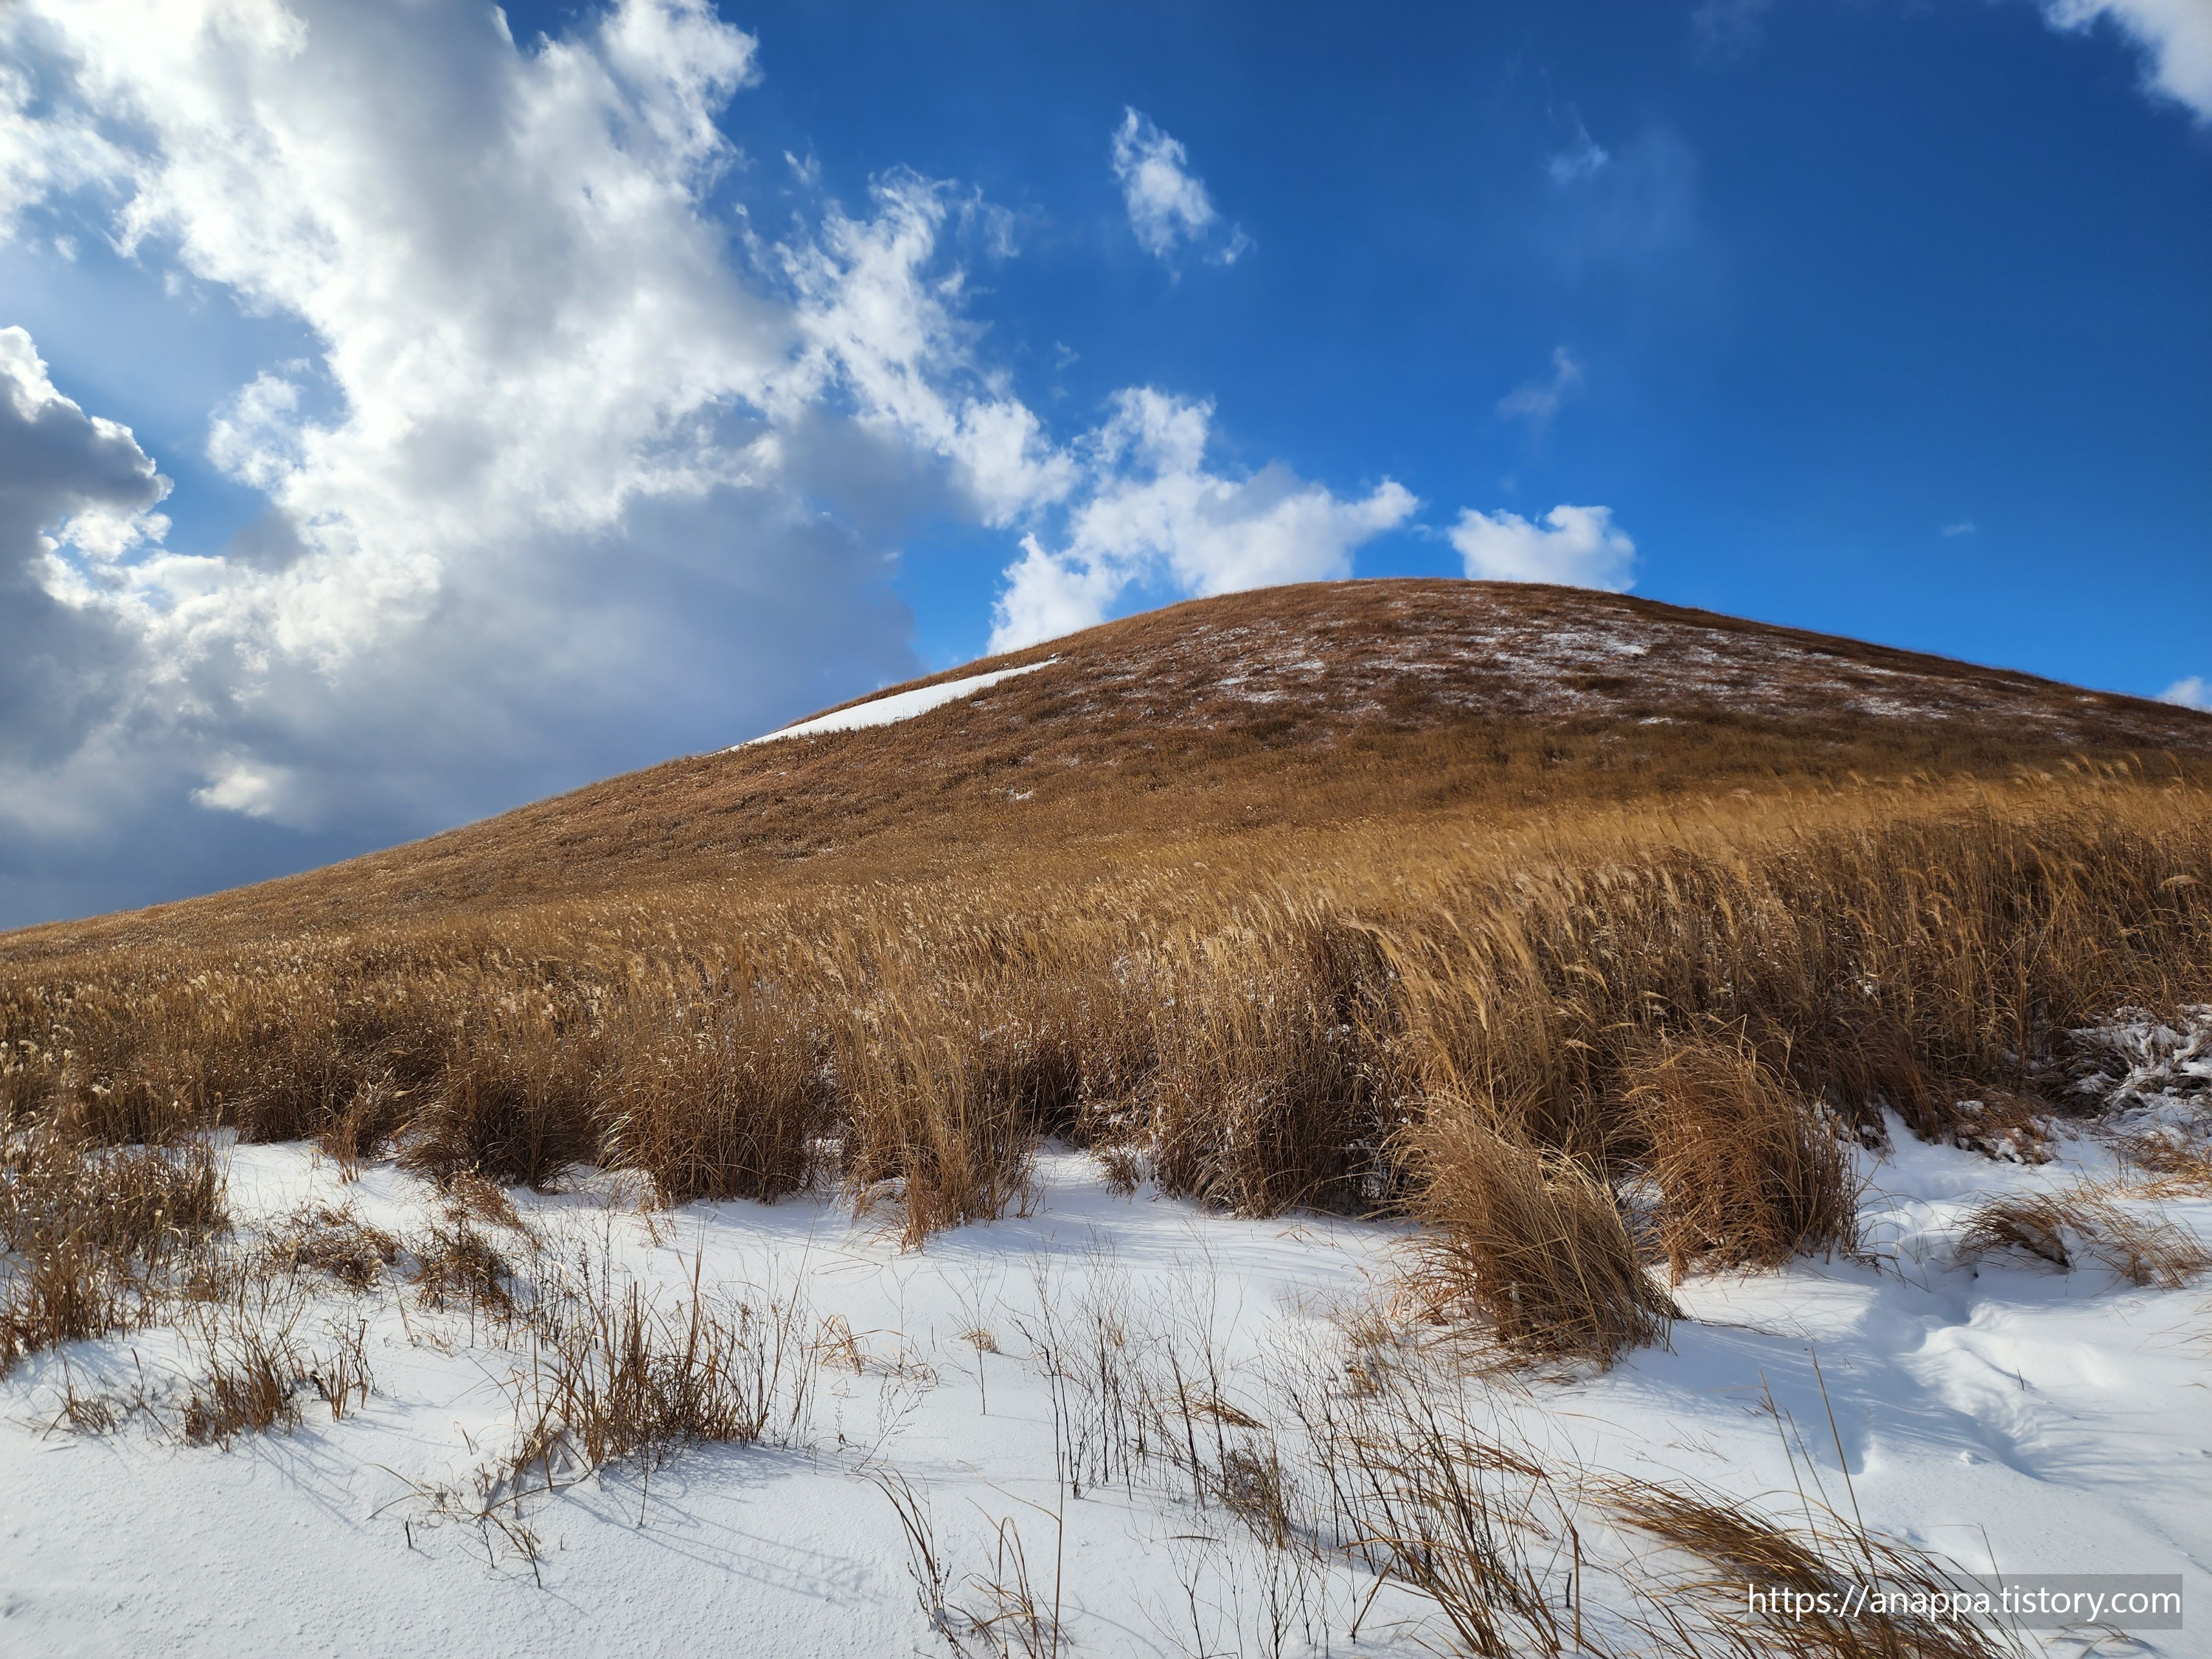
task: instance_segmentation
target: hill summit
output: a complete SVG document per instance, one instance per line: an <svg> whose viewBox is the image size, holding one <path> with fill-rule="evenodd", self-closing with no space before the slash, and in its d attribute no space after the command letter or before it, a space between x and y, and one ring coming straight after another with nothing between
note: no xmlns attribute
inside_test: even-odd
<svg viewBox="0 0 2212 1659"><path fill-rule="evenodd" d="M1401 579L1300 585L1189 601L888 689L725 750L680 758L331 869L140 914L146 921L286 928L781 872L828 860L842 875L924 872L1061 844L1469 809L1505 817L1595 797L1632 801L1768 781L2011 772L2160 753L2190 766L2212 754L2212 716L1941 658L1607 592L1536 585Z"/></svg>

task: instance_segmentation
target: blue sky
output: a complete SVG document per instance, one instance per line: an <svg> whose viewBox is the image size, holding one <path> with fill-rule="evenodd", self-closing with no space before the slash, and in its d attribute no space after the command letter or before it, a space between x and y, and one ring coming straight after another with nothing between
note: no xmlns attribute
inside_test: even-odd
<svg viewBox="0 0 2212 1659"><path fill-rule="evenodd" d="M1361 574L1458 572L1451 547L1419 533L1466 504L1536 512L1561 501L1607 502L1640 548L1638 590L1657 597L1893 641L2146 694L2206 667L2201 638L2145 639L2143 599L2212 599L2212 146L2183 107L2141 96L2141 57L2112 28L2061 35L2026 6L1783 5L1749 17L1728 52L1702 46L1692 7L1571 4L1395 9L1115 7L1072 18L1027 5L975 8L951 38L922 15L805 4L752 13L767 56L792 68L754 94L779 146L809 145L844 193L893 158L968 179L1038 222L1034 246L992 282L996 342L1040 407L1085 410L1134 379L1216 399L1221 441L1251 463L1279 454L1340 487L1394 476L1431 504L1415 526L1361 549ZM1132 237L1099 139L1131 103L1182 142L1213 198L1255 243L1231 267L1150 259ZM908 584L933 661L975 654L997 551L957 544L913 561ZM1581 384L1543 428L1497 412L1517 386L1547 380L1560 347L1582 366ZM1562 183L1550 166L1595 145L1606 162ZM1081 360L1055 374L1056 344Z"/></svg>
<svg viewBox="0 0 2212 1659"><path fill-rule="evenodd" d="M1 23L0 331L15 417L0 424L0 925L204 890L422 833L622 769L732 740L872 686L1183 594L1320 574L1470 574L1564 578L2149 695L2204 697L2212 580L2212 4L2206 0L1753 0L1401 7L725 4L640 0L609 6L27 3Z"/></svg>

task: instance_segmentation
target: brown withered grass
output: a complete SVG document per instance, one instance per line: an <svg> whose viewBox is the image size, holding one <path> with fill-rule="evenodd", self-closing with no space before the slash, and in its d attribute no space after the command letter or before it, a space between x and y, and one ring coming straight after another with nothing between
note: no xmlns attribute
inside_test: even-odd
<svg viewBox="0 0 2212 1659"><path fill-rule="evenodd" d="M228 1226L221 1171L206 1146L109 1148L88 1143L64 1123L34 1121L0 1138L0 1249L20 1264L0 1282L0 1376L28 1353L71 1341L95 1339L133 1324L174 1286L202 1246Z"/></svg>
<svg viewBox="0 0 2212 1659"><path fill-rule="evenodd" d="M811 1185L835 1102L825 1073L823 1048L804 1007L749 989L688 1002L665 995L641 995L623 1006L606 1040L609 1061L598 1079L599 1157L606 1165L642 1172L665 1203L744 1198L770 1201Z"/></svg>
<svg viewBox="0 0 2212 1659"><path fill-rule="evenodd" d="M246 1280L222 1297L197 1302L185 1309L187 1339L200 1364L180 1414L179 1429L187 1443L228 1446L241 1435L291 1430L301 1421L297 1395L310 1387L311 1363L295 1348L293 1337L302 1304L271 1282Z"/></svg>
<svg viewBox="0 0 2212 1659"><path fill-rule="evenodd" d="M1961 1605L1981 1588L1929 1554L1869 1533L1856 1522L1835 1513L1809 1510L1803 1524L1789 1526L1723 1492L1616 1480L1601 1485L1596 1499L1613 1516L1695 1564L1686 1571L1656 1574L1646 1624L1653 1635L1675 1638L1678 1651L1750 1652L1790 1659L1993 1659L2026 1650L2016 1632L1986 1624L1914 1609ZM1701 1592L1712 1599L1715 1631L1698 1643L1679 1608ZM1745 1586L1771 1595L1785 1589L1796 1596L1790 1613L1753 1613L1746 1605ZM1888 1598L1879 1611L1868 1611L1867 1585L1879 1585Z"/></svg>
<svg viewBox="0 0 2212 1659"><path fill-rule="evenodd" d="M161 1100L144 1130L156 1146L192 1124L320 1136L357 1158L382 1143L441 1180L548 1181L577 1161L636 1168L665 1199L775 1196L826 1180L898 1208L910 1239L1018 1204L1038 1139L1059 1133L1150 1167L1163 1186L1254 1215L1302 1206L1469 1214L1456 1194L1490 1193L1536 1157L1557 1205L1571 1165L1601 1190L1647 1173L1660 1190L1662 1252L1677 1265L1771 1265L1791 1251L1849 1246L1850 1201L1831 1121L1878 1134L1887 1107L1926 1136L1967 1135L1955 1101L2038 1094L2075 1025L2199 999L2212 974L2212 817L2198 788L2116 769L2004 784L1905 783L1634 813L1598 808L1475 841L1463 822L1352 826L1326 837L1261 834L1134 852L1116 869L1048 848L1019 877L838 886L800 898L730 884L250 945L173 942L0 965L7 1108L18 1123L70 1123L87 1143L123 1139L114 1099ZM270 1082L313 1036L315 1087L276 1111Z"/></svg>
<svg viewBox="0 0 2212 1659"><path fill-rule="evenodd" d="M1430 1224L1409 1288L1433 1317L1473 1310L1510 1346L1523 1353L1609 1362L1624 1350L1662 1339L1679 1310L1644 1271L1613 1190L1591 1169L1566 1152L1529 1146L1494 1130L1467 1102L1437 1101L1411 1139L1410 1151L1419 1176L1413 1200L1413 1212Z"/></svg>
<svg viewBox="0 0 2212 1659"><path fill-rule="evenodd" d="M2165 1289L2180 1289L2212 1267L2212 1256L2193 1233L2156 1213L2124 1207L2114 1200L2126 1190L2085 1180L2057 1191L1987 1200L1972 1212L1960 1237L1961 1255L1971 1260L1995 1251L2015 1252L2033 1257L2062 1270L2071 1270L2080 1255L2100 1261L2132 1285Z"/></svg>
<svg viewBox="0 0 2212 1659"><path fill-rule="evenodd" d="M398 1256L401 1243L394 1235L364 1222L349 1206L334 1207L320 1204L302 1206L268 1230L261 1245L261 1267L267 1273L296 1275L306 1272L326 1276L348 1291L362 1294L377 1285Z"/></svg>
<svg viewBox="0 0 2212 1659"><path fill-rule="evenodd" d="M501 1317L514 1311L514 1267L507 1255L464 1216L455 1212L431 1224L412 1245L417 1263L415 1279L416 1292L426 1306L435 1309L468 1308Z"/></svg>
<svg viewBox="0 0 2212 1659"><path fill-rule="evenodd" d="M1678 1285L1693 1264L1717 1269L1779 1267L1795 1255L1856 1248L1859 1194L1849 1158L1823 1107L1804 1097L1779 1068L1769 1065L1738 1035L1731 1040L1695 1036L1663 1041L1643 1060L1629 1095L1645 1146L1643 1164L1659 1193L1657 1240Z"/></svg>
<svg viewBox="0 0 2212 1659"><path fill-rule="evenodd" d="M459 1024L449 1042L441 1073L408 1121L400 1150L403 1164L446 1182L468 1173L494 1183L540 1186L573 1164L591 1160L597 1149L593 1085L603 1030L584 1011L564 1010L525 1000L526 994Z"/></svg>
<svg viewBox="0 0 2212 1659"><path fill-rule="evenodd" d="M748 1443L795 1434L806 1415L813 1359L802 1334L804 1312L796 1298L734 1296L692 1283L687 1293L665 1301L631 1281L617 1281L605 1261L586 1259L550 1264L530 1310L533 1364L518 1396L521 1449L511 1471L518 1483L526 1483L533 1463L546 1486L627 1457L657 1462L681 1447L703 1443Z"/></svg>
<svg viewBox="0 0 2212 1659"><path fill-rule="evenodd" d="M1773 1659L1996 1659L2027 1651L2014 1632L1941 1613L1982 1588L1938 1557L1869 1531L1854 1517L1807 1503L1802 1521L1784 1522L1728 1493L1678 1480L1658 1484L1589 1468L1504 1429L1468 1395L1435 1378L1391 1368L1371 1391L1356 1397L1307 1388L1289 1402L1305 1428L1337 1547L1427 1599L1449 1631L1440 1650L1491 1659L1609 1659L1651 1655ZM1593 1606L1610 1615L1584 1620Z"/></svg>
<svg viewBox="0 0 2212 1659"><path fill-rule="evenodd" d="M895 1216L908 1240L1020 1205L1039 1140L1066 1136L1121 1173L1237 1211L1413 1209L1457 1242L1461 1297L1546 1344L1604 1354L1663 1327L1664 1295L1621 1276L1621 1193L1656 1189L1659 1250L1679 1272L1850 1245L1849 1195L1832 1127L1878 1139L1892 1111L1922 1136L1975 1139L1960 1100L2057 1101L2070 1028L2206 1000L2212 978L2212 720L2041 682L1608 596L1444 583L1372 583L1207 600L1055 643L1056 665L900 726L695 757L331 871L203 901L0 939L0 1125L62 1126L86 1145L158 1146L217 1123L251 1139L314 1138L344 1170L389 1152L442 1182L552 1182L579 1162L635 1169L664 1201L778 1195L829 1184ZM1568 1282L1541 1292L1511 1261L1528 1224L1584 1252ZM1919 710L1910 718L1851 712L1877 696Z"/></svg>

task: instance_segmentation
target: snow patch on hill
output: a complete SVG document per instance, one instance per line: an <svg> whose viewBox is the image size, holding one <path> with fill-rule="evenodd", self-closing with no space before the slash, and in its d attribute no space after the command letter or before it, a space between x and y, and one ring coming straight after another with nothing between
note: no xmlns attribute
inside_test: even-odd
<svg viewBox="0 0 2212 1659"><path fill-rule="evenodd" d="M1058 659L1048 659L1044 662L981 673L892 694L810 719L732 746L732 750L775 741L890 725L912 718L1005 681L1051 665Z"/></svg>

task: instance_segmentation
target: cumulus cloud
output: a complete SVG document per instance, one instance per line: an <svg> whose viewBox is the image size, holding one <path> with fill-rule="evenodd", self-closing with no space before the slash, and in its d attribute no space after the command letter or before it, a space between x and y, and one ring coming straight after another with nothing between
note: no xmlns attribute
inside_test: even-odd
<svg viewBox="0 0 2212 1659"><path fill-rule="evenodd" d="M1465 509L1449 536L1471 579L1557 583L1619 592L1632 586L1636 547L1628 534L1613 526L1610 508L1561 504L1534 523L1509 511L1489 514Z"/></svg>
<svg viewBox="0 0 2212 1659"><path fill-rule="evenodd" d="M2087 31L2100 19L2107 20L2141 49L2146 57L2145 84L2151 94L2182 104L2198 123L2212 123L2212 4L2204 0L2045 0L2044 15L2054 27L2071 32Z"/></svg>
<svg viewBox="0 0 2212 1659"><path fill-rule="evenodd" d="M1559 346L1552 353L1553 370L1549 377L1524 383L1499 400L1496 410L1502 417L1525 421L1534 433L1540 434L1546 430L1564 404L1581 390L1586 378L1585 368L1566 346Z"/></svg>
<svg viewBox="0 0 2212 1659"><path fill-rule="evenodd" d="M888 587L900 541L927 518L1000 527L1019 547L996 620L1001 643L1094 622L1132 592L1200 592L1346 572L1352 549L1415 507L1396 483L1346 500L1278 465L1231 475L1206 462L1212 406L1129 390L1097 429L1062 443L988 363L968 309L967 264L1012 257L1011 218L968 190L895 169L852 212L816 199L779 240L720 202L744 159L720 125L759 72L755 42L701 0L614 0L558 36L519 44L493 7L369 8L330 0L20 1L0 9L0 234L41 248L33 228L61 213L95 223L204 327L216 306L279 320L286 343L208 409L207 458L266 506L225 541L180 547L155 509L166 484L131 433L76 406L20 331L0 340L0 922L204 888L392 842L684 749L705 749L915 670L908 616ZM1214 210L1179 145L1133 113L1115 144L1135 225L1163 251L1233 258L1243 240Z"/></svg>
<svg viewBox="0 0 2212 1659"><path fill-rule="evenodd" d="M1156 257L1169 263L1183 246L1208 249L1210 258L1223 264L1233 264L1250 245L1242 228L1224 225L1202 181L1189 170L1186 148L1133 108L1126 108L1123 121L1112 137L1111 165L1123 193L1131 225L1139 244Z"/></svg>
<svg viewBox="0 0 2212 1659"><path fill-rule="evenodd" d="M2191 676L2177 680L2159 695L2156 701L2194 709L2212 711L2212 684L2201 676Z"/></svg>
<svg viewBox="0 0 2212 1659"><path fill-rule="evenodd" d="M624 0L565 38L518 47L494 9L380 9L266 0L178 0L155 9L27 0L0 14L0 209L48 199L110 218L113 240L151 271L303 325L310 354L270 363L210 413L209 458L269 499L267 514L222 549L175 549L159 533L154 465L121 428L85 415L54 388L27 336L6 336L0 465L16 478L0 509L0 698L10 758L38 761L0 786L0 890L20 896L30 866L67 887L66 857L38 836L66 834L118 869L143 849L192 842L227 876L221 820L344 832L336 852L434 828L682 747L704 747L914 667L905 614L886 590L900 495L927 492L909 467L842 464L884 447L866 422L920 430L928 420L884 401L832 325L872 280L863 256L897 240L895 214L871 230L838 220L802 288L706 208L736 155L715 117L755 73L754 42L696 0ZM954 398L938 460L994 501L1023 454L1018 416Z"/></svg>
<svg viewBox="0 0 2212 1659"><path fill-rule="evenodd" d="M1083 475L1079 495L1066 514L1063 545L1049 551L1036 533L1024 539L1022 557L1008 568L991 641L993 651L1009 650L1096 623L1132 588L1162 587L1180 594L1213 594L1287 582L1333 579L1349 574L1352 550L1377 534L1402 524L1419 505L1408 490L1387 478L1365 496L1347 500L1275 463L1243 477L1215 471L1206 459L1213 406L1140 387L1117 393L1109 421L1078 447Z"/></svg>
<svg viewBox="0 0 2212 1659"><path fill-rule="evenodd" d="M122 707L137 659L133 635L105 600L114 564L143 542L159 540L167 525L153 509L169 488L127 428L87 413L56 389L30 336L20 327L0 328L0 777L12 794L23 788L22 767L52 764L74 752Z"/></svg>

